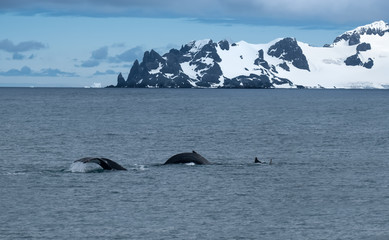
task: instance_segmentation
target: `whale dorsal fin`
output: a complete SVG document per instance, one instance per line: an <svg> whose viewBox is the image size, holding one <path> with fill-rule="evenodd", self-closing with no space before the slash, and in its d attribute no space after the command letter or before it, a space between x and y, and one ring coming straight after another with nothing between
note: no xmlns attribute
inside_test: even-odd
<svg viewBox="0 0 389 240"><path fill-rule="evenodd" d="M261 163L261 161L259 161L257 157L255 157L255 161L253 162L257 163Z"/></svg>

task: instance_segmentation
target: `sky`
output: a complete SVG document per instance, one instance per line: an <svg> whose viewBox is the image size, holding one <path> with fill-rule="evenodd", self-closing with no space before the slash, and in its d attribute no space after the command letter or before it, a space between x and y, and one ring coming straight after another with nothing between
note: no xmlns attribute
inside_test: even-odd
<svg viewBox="0 0 389 240"><path fill-rule="evenodd" d="M322 46L327 43L332 43L337 36L348 30L380 20L389 21L389 1L383 0L358 1L352 0L198 0L194 1L182 0L20 0L0 0L0 87L80 87L91 86L97 83L103 86L116 85L118 72L126 78L134 61L142 60L144 52L153 49L162 55L172 48L178 48L194 40L211 39L215 42L222 40L237 42L243 40L250 43L267 43L278 38L291 37L314 46Z"/></svg>

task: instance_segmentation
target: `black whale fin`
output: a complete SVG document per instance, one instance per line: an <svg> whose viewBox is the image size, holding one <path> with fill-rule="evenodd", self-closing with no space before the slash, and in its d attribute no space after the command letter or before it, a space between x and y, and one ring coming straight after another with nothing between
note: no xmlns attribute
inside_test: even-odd
<svg viewBox="0 0 389 240"><path fill-rule="evenodd" d="M256 156L254 162L255 163L262 163L261 160L260 162Z"/></svg>
<svg viewBox="0 0 389 240"><path fill-rule="evenodd" d="M113 169L118 170L128 170L117 163L109 159L105 158L100 158L107 162L109 166Z"/></svg>

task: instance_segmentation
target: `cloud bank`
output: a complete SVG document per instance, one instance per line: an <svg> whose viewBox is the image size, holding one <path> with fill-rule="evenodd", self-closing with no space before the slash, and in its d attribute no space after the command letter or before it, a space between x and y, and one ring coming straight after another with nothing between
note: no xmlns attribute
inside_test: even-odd
<svg viewBox="0 0 389 240"><path fill-rule="evenodd" d="M27 14L72 15L102 17L108 16L153 17L158 17L173 18L177 17L203 19L216 20L214 19L237 20L245 22L275 22L279 24L286 24L312 21L316 23L331 23L340 24L356 22L368 22L381 19L385 20L389 20L389 1L385 0L372 0L366 1L344 0L329 0L325 1L319 0L271 0L200 0L194 1L190 0L167 0L165 1L155 0L59 0L55 1L49 0L2 0L0 3L0 12L6 12L10 11Z"/></svg>
<svg viewBox="0 0 389 240"><path fill-rule="evenodd" d="M119 73L112 70L108 69L110 70L106 70L105 72L96 71L93 75L93 76L97 76L112 75L116 75Z"/></svg>
<svg viewBox="0 0 389 240"><path fill-rule="evenodd" d="M46 47L43 43L35 41L26 41L15 44L11 41L7 39L5 39L0 41L0 50L3 50L10 53L14 53L25 52L33 50L38 50L46 48Z"/></svg>
<svg viewBox="0 0 389 240"><path fill-rule="evenodd" d="M14 77L18 76L35 77L78 77L77 73L64 72L58 69L46 68L39 71L33 71L30 67L26 66L25 66L20 69L12 69L5 72L0 72L0 76Z"/></svg>
<svg viewBox="0 0 389 240"><path fill-rule="evenodd" d="M138 46L127 50L121 53L114 56L109 56L109 49L106 45L102 47L93 51L92 52L90 58L82 62L81 65L74 65L77 67L90 68L99 66L102 62L113 63L121 63L125 62L130 63L136 60L136 59L140 59L142 58L144 53L144 49L142 47Z"/></svg>

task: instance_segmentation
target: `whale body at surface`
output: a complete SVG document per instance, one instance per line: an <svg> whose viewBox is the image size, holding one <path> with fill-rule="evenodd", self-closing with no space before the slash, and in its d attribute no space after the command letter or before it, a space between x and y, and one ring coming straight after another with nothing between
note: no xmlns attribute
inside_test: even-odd
<svg viewBox="0 0 389 240"><path fill-rule="evenodd" d="M210 164L210 162L202 156L196 152L194 151L192 152L180 153L173 156L168 159L164 164L183 164L192 163L201 165L206 164Z"/></svg>
<svg viewBox="0 0 389 240"><path fill-rule="evenodd" d="M119 164L112 160L105 158L87 157L74 161L76 162L89 163L96 163L106 170L128 170Z"/></svg>

